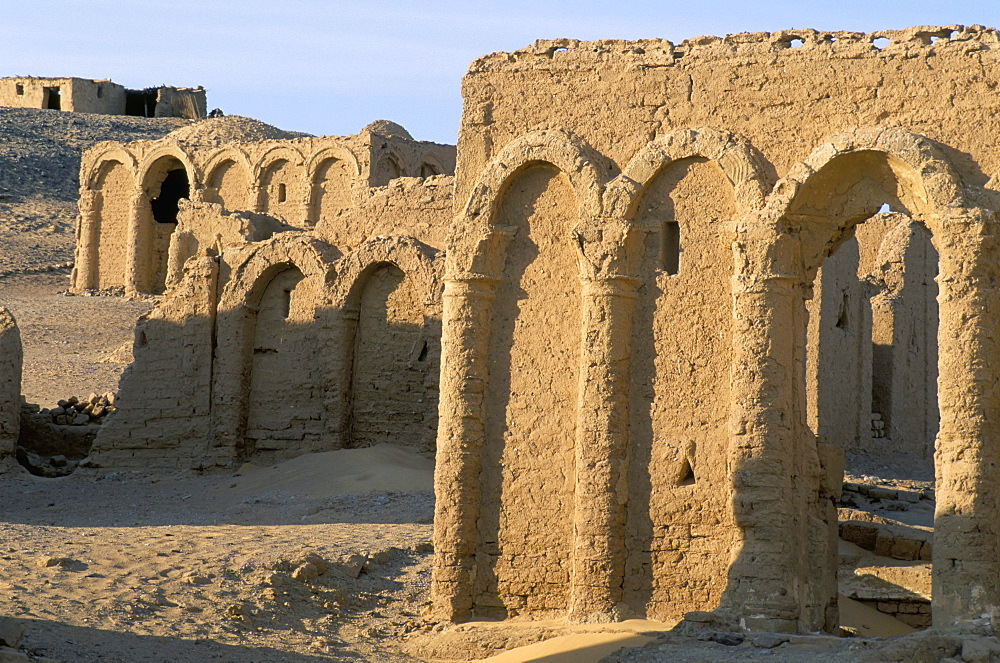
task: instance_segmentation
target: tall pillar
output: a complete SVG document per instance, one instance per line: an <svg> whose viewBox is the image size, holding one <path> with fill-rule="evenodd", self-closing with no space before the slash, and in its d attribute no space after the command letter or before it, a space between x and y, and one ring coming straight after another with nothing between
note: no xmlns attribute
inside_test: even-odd
<svg viewBox="0 0 1000 663"><path fill-rule="evenodd" d="M333 372L335 384L331 390L331 398L326 407L327 412L326 431L329 438L337 440L337 448L345 448L351 445L353 398L352 391L357 327L359 323L361 310L359 305L346 305L334 319L339 328L330 337L336 339L336 346L331 349L338 368Z"/></svg>
<svg viewBox="0 0 1000 663"><path fill-rule="evenodd" d="M795 385L804 378L802 362L797 354L804 340L805 316L802 275L780 272L780 265L800 265L796 240L788 235L772 235L751 241L757 246L743 246L737 260L745 265L733 282L734 320L732 346L729 472L732 482L734 518L743 538L731 564L721 608L748 629L793 632L799 630L807 561L806 498L812 499L805 469L805 424L804 399Z"/></svg>
<svg viewBox="0 0 1000 663"><path fill-rule="evenodd" d="M129 216L128 241L126 253L126 279L124 284L125 292L129 294L148 291L147 277L150 247L152 241L150 223L151 212L150 204L141 190L132 198Z"/></svg>
<svg viewBox="0 0 1000 663"><path fill-rule="evenodd" d="M933 552L933 624L938 627L1000 613L1000 564L998 532L998 443L1000 439L1000 410L996 388L998 359L997 335L999 314L997 296L993 221L984 210L956 210L955 215L937 226L946 230L935 237L940 256L939 287L939 360L938 399L940 406L940 423L935 452L936 488L935 534Z"/></svg>
<svg viewBox="0 0 1000 663"><path fill-rule="evenodd" d="M77 233L77 244L74 262L73 281L73 289L77 291L97 288L99 277L100 209L100 191L85 189L81 194L79 202L80 218Z"/></svg>
<svg viewBox="0 0 1000 663"><path fill-rule="evenodd" d="M632 320L639 279L623 276L610 276L585 280L582 295L582 329L576 451L572 568L569 615L571 619L591 621L615 619L615 605L622 601L625 554L626 505L628 498L628 401L632 344Z"/></svg>
<svg viewBox="0 0 1000 663"><path fill-rule="evenodd" d="M470 616L473 606L473 584L475 569L475 555L478 543L477 530L481 499L479 486L485 440L486 410L485 396L488 379L489 341L493 305L499 278L475 274L461 274L445 280L443 299L443 326L441 346L441 376L435 488L436 500L434 526L435 561L433 571L432 602L435 615L438 619L453 620Z"/></svg>

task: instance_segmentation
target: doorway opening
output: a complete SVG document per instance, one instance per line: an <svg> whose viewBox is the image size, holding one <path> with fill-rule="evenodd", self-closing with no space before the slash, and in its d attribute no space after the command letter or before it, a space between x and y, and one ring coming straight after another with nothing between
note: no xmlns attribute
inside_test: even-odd
<svg viewBox="0 0 1000 663"><path fill-rule="evenodd" d="M44 95L43 104L44 108L54 110L61 110L61 93L59 87L44 87Z"/></svg>

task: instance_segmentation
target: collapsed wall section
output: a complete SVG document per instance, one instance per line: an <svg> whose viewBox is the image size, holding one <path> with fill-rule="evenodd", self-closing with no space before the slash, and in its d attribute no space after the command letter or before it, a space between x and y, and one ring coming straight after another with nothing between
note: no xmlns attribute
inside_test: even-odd
<svg viewBox="0 0 1000 663"><path fill-rule="evenodd" d="M344 210L337 216L319 223L314 232L336 246L350 247L357 246L369 238L378 236L399 235L413 237L428 245L441 250L446 246L453 204L454 178L450 176L434 176L425 179L408 177L399 178L382 187L370 190L369 195L353 207Z"/></svg>
<svg viewBox="0 0 1000 663"><path fill-rule="evenodd" d="M90 456L81 465L125 471L143 471L155 469L191 469L213 464L209 449L211 433L212 366L219 266L218 258L205 257L187 262L185 276L166 300L137 322L133 347L134 361L122 375L115 404L117 411L104 422L93 444Z"/></svg>

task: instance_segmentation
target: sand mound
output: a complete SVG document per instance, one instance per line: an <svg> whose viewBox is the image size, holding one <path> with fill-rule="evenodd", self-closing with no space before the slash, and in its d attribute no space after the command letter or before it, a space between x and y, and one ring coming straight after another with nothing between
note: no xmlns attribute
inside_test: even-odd
<svg viewBox="0 0 1000 663"><path fill-rule="evenodd" d="M884 614L862 603L840 595L838 603L840 614L840 622L841 626L861 637L888 637L913 633L915 629L889 615Z"/></svg>
<svg viewBox="0 0 1000 663"><path fill-rule="evenodd" d="M265 140L281 140L308 137L309 134L285 131L260 121L239 116L226 116L218 118L208 118L173 131L167 137L184 144L205 147L219 147L232 142L251 142Z"/></svg>
<svg viewBox="0 0 1000 663"><path fill-rule="evenodd" d="M369 448L349 449L303 455L271 467L264 468L248 463L240 468L233 494L255 495L264 492L289 492L303 499L322 499L339 495L360 494L376 491L412 492L433 490L434 461L412 450L388 444L381 444Z"/></svg>
<svg viewBox="0 0 1000 663"><path fill-rule="evenodd" d="M391 138L398 138L412 140L414 139L407 130L397 123L387 120L381 119L370 123L363 128L361 132L367 132Z"/></svg>

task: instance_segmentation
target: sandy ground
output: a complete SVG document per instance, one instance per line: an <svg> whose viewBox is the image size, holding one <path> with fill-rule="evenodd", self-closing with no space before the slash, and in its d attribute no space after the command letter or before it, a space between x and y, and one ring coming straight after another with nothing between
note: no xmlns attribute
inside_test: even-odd
<svg viewBox="0 0 1000 663"><path fill-rule="evenodd" d="M24 644L29 652L66 661L301 661L317 660L414 661L400 651L403 637L422 628L419 616L426 600L429 577L433 462L404 448L382 445L372 448L313 454L270 468L245 467L233 475L197 476L186 474L159 477L127 475L88 476L81 470L63 479L43 479L20 473L2 477L3 521L0 525L0 614L13 616L25 627Z"/></svg>
<svg viewBox="0 0 1000 663"><path fill-rule="evenodd" d="M5 306L13 313L21 334L24 357L22 392L27 401L45 407L53 407L59 399L117 390L118 380L131 358L131 346L136 320L151 308L151 301L108 297L69 296L66 292L68 285L68 270L57 272L0 278L0 306Z"/></svg>

